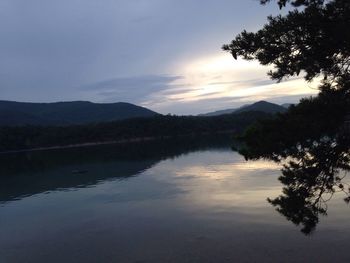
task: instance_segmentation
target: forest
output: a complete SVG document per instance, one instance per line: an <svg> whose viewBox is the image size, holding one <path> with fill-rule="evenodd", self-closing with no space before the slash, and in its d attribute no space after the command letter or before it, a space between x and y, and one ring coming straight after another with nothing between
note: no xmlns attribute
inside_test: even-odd
<svg viewBox="0 0 350 263"><path fill-rule="evenodd" d="M192 116L156 115L158 116L143 118L135 118L112 122L99 123L83 125L61 126L34 126L0 127L0 152L12 151L39 148L54 147L92 143L121 142L135 140L153 139L169 137L188 136L195 136L222 133L232 133L232 136L243 131L250 125L259 120L272 118L274 115L258 111L254 112L244 112L237 114L230 114L210 117Z"/></svg>

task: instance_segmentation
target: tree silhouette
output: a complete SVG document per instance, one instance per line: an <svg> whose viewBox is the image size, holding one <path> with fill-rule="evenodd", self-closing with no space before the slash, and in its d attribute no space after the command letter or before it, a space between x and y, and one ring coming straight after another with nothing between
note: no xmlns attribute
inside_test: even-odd
<svg viewBox="0 0 350 263"><path fill-rule="evenodd" d="M349 202L349 190L342 181L340 174L350 170L350 130L349 126L350 114L350 30L350 0L278 0L278 4L281 9L289 4L295 8L284 16L268 17L268 23L261 29L255 33L244 31L237 36L230 44L224 45L223 49L231 53L234 58L242 57L247 60L257 60L263 65L273 65L274 69L267 74L272 78L280 82L284 79L302 74L307 82L319 77L323 77L319 87L319 94L315 97L302 99L298 105L290 107L286 113L279 114L273 119L259 121L248 129L240 138L244 142L244 146L239 151L248 159L256 159L263 158L285 163L280 180L285 186L282 195L274 199L267 199L280 213L297 225L302 225L302 232L308 234L312 232L318 223L319 215L326 215L327 208L325 195L331 196L339 190L346 194L345 201ZM271 0L261 0L262 5Z"/></svg>
<svg viewBox="0 0 350 263"><path fill-rule="evenodd" d="M272 78L280 81L284 78L298 75L303 72L305 73L305 80L311 80L321 74L324 78L325 84L322 88L336 87L332 83L337 83L344 78L349 79L350 53L350 32L348 29L350 25L350 2L346 0L335 0L331 1L313 0L290 1L284 0L278 1L280 7L285 6L287 2L291 2L295 6L304 6L303 10L295 9L284 16L280 15L275 17L269 16L268 22L262 29L255 33L244 31L237 36L230 44L223 46L223 49L230 52L236 60L239 55L248 60L257 59L262 65L273 65L276 69L268 73ZM268 0L263 0L262 3L271 2Z"/></svg>
<svg viewBox="0 0 350 263"><path fill-rule="evenodd" d="M349 185L342 181L348 171L350 171L350 158L349 154L345 154L349 148L349 137L341 135L334 139L324 138L318 142L314 141L314 143L308 147L300 148L298 156L296 154L291 156L292 158L284 166L282 170L282 175L279 179L285 186L283 189L283 194L274 199L267 199L279 212L296 225L302 225L301 231L305 234L310 234L315 228L319 220L319 215L327 215L327 201L337 192L342 192L346 195L344 199L348 204L350 200L350 190Z"/></svg>

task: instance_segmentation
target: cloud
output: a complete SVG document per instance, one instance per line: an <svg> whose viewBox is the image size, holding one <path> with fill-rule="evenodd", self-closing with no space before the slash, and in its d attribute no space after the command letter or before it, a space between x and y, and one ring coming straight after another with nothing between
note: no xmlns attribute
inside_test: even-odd
<svg viewBox="0 0 350 263"><path fill-rule="evenodd" d="M252 79L236 81L226 81L209 83L208 85L238 85L242 87L245 86L258 86L267 85L275 83L276 82L270 79L266 79L266 77L262 79Z"/></svg>
<svg viewBox="0 0 350 263"><path fill-rule="evenodd" d="M154 93L158 93L168 89L174 82L183 78L184 77L179 76L159 75L148 75L144 76L124 77L115 78L98 82L92 84L81 86L80 88L82 92L89 96L95 96L99 100L105 102L121 101L125 101L135 103L141 103Z"/></svg>
<svg viewBox="0 0 350 263"><path fill-rule="evenodd" d="M238 0L234 1L221 0L213 1L203 1L198 6L198 0L59 0L0 0L0 89L1 99L41 102L68 100L88 100L98 102L126 101L147 106L165 113L190 113L202 112L208 109L218 109L238 103L245 98L252 100L262 97L274 98L306 93L301 88L297 89L290 86L275 86L266 76L266 68L259 66L257 62L234 61L230 55L221 51L222 44L227 43L243 29L256 30L265 22L267 15L279 12L276 4L262 8L257 1Z"/></svg>
<svg viewBox="0 0 350 263"><path fill-rule="evenodd" d="M253 79L241 81L228 81L212 85L204 83L196 86L196 83L188 84L188 89L180 88L174 88L170 94L166 89L163 92L155 93L142 103L143 106L150 107L155 110L162 113L193 114L203 113L212 111L238 107L248 103L252 103L261 100L265 100L277 103L296 103L303 97L312 95L317 93L317 80L314 84L307 83L299 77L285 82L279 83L257 79ZM180 84L182 80L186 81L186 79L180 79Z"/></svg>
<svg viewBox="0 0 350 263"><path fill-rule="evenodd" d="M202 99L194 102L172 100L160 102L156 104L152 102L148 105L147 101L144 105L152 108L164 114L171 113L175 112L180 115L186 115L190 114L194 115L220 110L235 108L237 108L246 104L250 104L256 102L260 100L266 100L270 102L278 104L289 103L298 103L301 98L308 97L315 94L309 93L310 94L294 95L288 95L276 97L272 98L268 96L258 96L254 97L250 96L232 97L225 97L206 99Z"/></svg>

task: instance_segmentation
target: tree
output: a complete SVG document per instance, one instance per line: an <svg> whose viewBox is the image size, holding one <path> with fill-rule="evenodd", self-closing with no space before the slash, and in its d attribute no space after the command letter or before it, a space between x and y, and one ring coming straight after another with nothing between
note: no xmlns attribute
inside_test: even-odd
<svg viewBox="0 0 350 263"><path fill-rule="evenodd" d="M255 33L244 31L237 36L230 44L224 45L223 49L231 53L234 58L241 57L247 60L257 60L264 65L273 65L274 69L268 73L272 79L278 81L302 74L307 82L322 76L318 97L302 99L299 104L290 108L286 113L278 114L275 118L258 122L249 128L240 138L245 144L239 151L248 159L255 159L264 158L285 163L280 180L285 186L282 195L277 198L268 200L282 214L294 223L303 225L302 231L306 234L310 233L316 226L319 214L326 214L326 207L322 205L323 195L341 191L346 193L345 201L349 202L349 188L345 188L338 173L350 170L350 131L344 125L344 121L349 118L350 104L350 30L350 0L279 0L278 4L281 9L289 4L295 8L284 16L268 17L268 23L260 30ZM272 0L261 0L261 4L266 4Z"/></svg>
<svg viewBox="0 0 350 263"><path fill-rule="evenodd" d="M257 59L262 65L274 65L275 69L268 74L273 78L280 81L284 78L298 75L302 72L305 72L305 79L309 81L321 74L324 78L325 83L330 84L326 87L334 87L333 82L339 80L338 78L349 78L350 54L350 32L348 29L350 25L350 1L344 0L334 0L330 1L318 0L281 0L277 2L281 8L289 2L295 6L305 6L302 10L296 9L290 12L285 16L268 17L268 22L262 29L255 33L244 31L240 34L229 44L223 46L223 49L230 52L236 60L239 55L248 60ZM261 0L262 3L270 2L270 0Z"/></svg>

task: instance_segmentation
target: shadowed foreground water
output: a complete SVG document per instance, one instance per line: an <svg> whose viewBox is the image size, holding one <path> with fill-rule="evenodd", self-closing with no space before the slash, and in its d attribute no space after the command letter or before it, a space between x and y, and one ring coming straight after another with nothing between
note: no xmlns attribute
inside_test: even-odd
<svg viewBox="0 0 350 263"><path fill-rule="evenodd" d="M348 208L341 199L336 196L328 202L328 216L321 218L317 230L310 236L301 235L298 227L287 221L266 201L266 197L277 197L281 192L281 185L277 179L280 174L279 167L272 163L261 161L247 163L239 154L232 152L227 141L203 141L184 140L180 141L154 142L128 145L115 145L55 151L25 153L0 156L0 262L199 262L347 262L349 257L348 246L350 239L350 217Z"/></svg>

